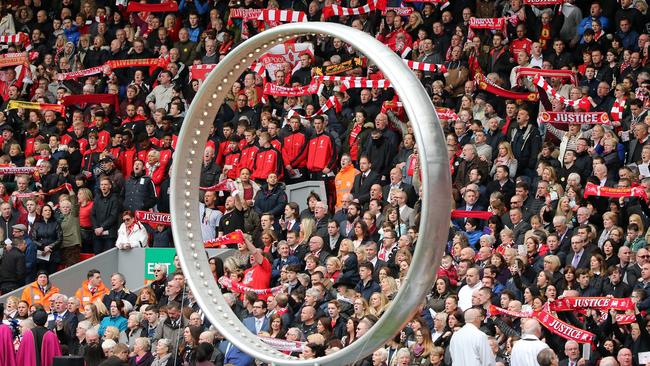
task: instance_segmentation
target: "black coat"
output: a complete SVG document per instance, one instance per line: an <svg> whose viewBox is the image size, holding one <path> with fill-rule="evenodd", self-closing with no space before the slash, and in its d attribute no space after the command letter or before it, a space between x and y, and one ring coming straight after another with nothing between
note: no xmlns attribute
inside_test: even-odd
<svg viewBox="0 0 650 366"><path fill-rule="evenodd" d="M45 246L52 246L51 262L56 263L60 263L60 254L59 249L62 243L63 235L61 227L58 221L52 218L49 221L41 220L35 222L31 234L32 240L37 247L38 250L43 250Z"/></svg>
<svg viewBox="0 0 650 366"><path fill-rule="evenodd" d="M17 288L21 286L25 283L26 274L25 255L18 248L14 247L10 250L5 252L3 256L0 260L0 288Z"/></svg>
<svg viewBox="0 0 650 366"><path fill-rule="evenodd" d="M370 189L373 184L379 184L381 178L377 172L373 168L364 180L363 185L361 182L361 178L364 173L359 174L355 176L351 193L353 194L354 198L358 199L359 203L363 206L369 202L370 198Z"/></svg>
<svg viewBox="0 0 650 366"><path fill-rule="evenodd" d="M254 199L254 210L260 215L267 212L272 214L277 219L283 214L285 205L287 204L287 196L285 192L284 186L277 185L270 190L268 189L268 185L264 185L257 193Z"/></svg>
<svg viewBox="0 0 650 366"><path fill-rule="evenodd" d="M110 238L117 238L117 233L119 226L119 215L122 210L122 205L117 195L111 192L106 196L100 193L99 195L95 197L91 215L91 219L93 228L97 228L101 227L109 233L103 237Z"/></svg>
<svg viewBox="0 0 650 366"><path fill-rule="evenodd" d="M150 177L144 176L136 177L133 173L125 183L124 196L124 201L123 205L125 210L126 209L134 211L139 210L148 210L154 206L157 200L155 187Z"/></svg>

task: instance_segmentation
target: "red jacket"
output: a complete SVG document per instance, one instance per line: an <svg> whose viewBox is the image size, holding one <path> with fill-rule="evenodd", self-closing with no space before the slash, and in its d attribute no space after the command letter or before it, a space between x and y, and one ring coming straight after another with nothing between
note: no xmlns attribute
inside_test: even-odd
<svg viewBox="0 0 650 366"><path fill-rule="evenodd" d="M256 155L255 162L254 171L251 176L252 179L259 180L266 180L269 174L275 173L280 181L283 177L283 173L284 169L282 161L282 157L280 152L271 146L267 148L260 148Z"/></svg>
<svg viewBox="0 0 650 366"><path fill-rule="evenodd" d="M239 150L235 150L237 151L232 151L227 153L224 157L224 167L229 165L233 167L226 174L229 179L235 179L239 177L240 166L240 162L241 154Z"/></svg>
<svg viewBox="0 0 650 366"><path fill-rule="evenodd" d="M324 132L313 137L309 140L309 144L307 158L307 167L310 172L319 172L326 168L332 170L335 168L337 157L337 148L333 138L326 132Z"/></svg>
<svg viewBox="0 0 650 366"><path fill-rule="evenodd" d="M305 168L307 161L307 145L308 139L304 132L299 130L285 137L282 148L282 157L285 165L287 164L294 168Z"/></svg>
<svg viewBox="0 0 650 366"><path fill-rule="evenodd" d="M106 147L110 145L111 141L111 136L109 132L105 130L100 130L102 131L97 131L98 135L97 144L99 151L103 151Z"/></svg>
<svg viewBox="0 0 650 366"><path fill-rule="evenodd" d="M253 144L254 145L248 145L241 150L241 155L239 167L240 169L246 167L252 172L254 169L256 155L259 149L259 147Z"/></svg>
<svg viewBox="0 0 650 366"><path fill-rule="evenodd" d="M228 139L224 141L220 142L217 149L217 155L215 161L217 165L222 166L224 162L224 158L226 154L226 153L230 152L228 148L229 143Z"/></svg>
<svg viewBox="0 0 650 366"><path fill-rule="evenodd" d="M125 148L123 147L120 151L118 159L117 164L119 168L122 172L125 177L130 177L133 170L133 164L137 155L136 147L132 146L131 148Z"/></svg>

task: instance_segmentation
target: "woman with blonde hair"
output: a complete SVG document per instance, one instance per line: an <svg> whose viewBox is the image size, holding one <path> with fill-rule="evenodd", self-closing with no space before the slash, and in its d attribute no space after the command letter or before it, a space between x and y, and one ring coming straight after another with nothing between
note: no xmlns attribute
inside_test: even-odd
<svg viewBox="0 0 650 366"><path fill-rule="evenodd" d="M308 243L310 238L313 236L316 230L316 223L314 219L308 218L303 218L301 221L300 226L299 239L301 243Z"/></svg>
<svg viewBox="0 0 650 366"><path fill-rule="evenodd" d="M513 154L511 144L506 141L502 141L498 146L497 156L493 163L492 168L490 172L490 176L494 176L496 172L496 168L500 165L504 165L508 167L509 171L509 177L513 178L517 172L518 162Z"/></svg>
<svg viewBox="0 0 650 366"><path fill-rule="evenodd" d="M379 317L384 313L390 303L389 299L382 293L376 292L371 295L369 300L369 304L368 313L377 317Z"/></svg>
<svg viewBox="0 0 650 366"><path fill-rule="evenodd" d="M352 318L356 318L354 319L360 320L364 317L369 314L368 308L369 306L368 302L363 297L359 297L359 298L354 299L353 306L353 313Z"/></svg>
<svg viewBox="0 0 650 366"><path fill-rule="evenodd" d="M410 347L410 351L414 358L413 363L417 365L427 361L426 360L434 349L434 345L429 328L424 326L415 332L415 341Z"/></svg>

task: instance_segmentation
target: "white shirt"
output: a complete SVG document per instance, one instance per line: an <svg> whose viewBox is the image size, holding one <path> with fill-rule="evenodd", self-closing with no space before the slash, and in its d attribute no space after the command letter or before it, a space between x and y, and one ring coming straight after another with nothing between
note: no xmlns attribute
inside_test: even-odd
<svg viewBox="0 0 650 366"><path fill-rule="evenodd" d="M524 334L521 339L514 344L511 355L511 365L532 366L539 366L537 359L538 353L542 350L549 347L546 343L540 340L534 335Z"/></svg>
<svg viewBox="0 0 650 366"><path fill-rule="evenodd" d="M495 365L495 356L490 346L487 335L481 331L473 324L467 322L461 329L454 333L451 339L449 349L453 365L491 366ZM514 362L510 364L516 365Z"/></svg>
<svg viewBox="0 0 650 366"><path fill-rule="evenodd" d="M465 285L459 290L458 295L459 300L458 301L458 307L463 311L467 310L467 309L471 308L472 304L471 305L472 294L474 291L479 289L483 287L481 280L471 288L468 284Z"/></svg>

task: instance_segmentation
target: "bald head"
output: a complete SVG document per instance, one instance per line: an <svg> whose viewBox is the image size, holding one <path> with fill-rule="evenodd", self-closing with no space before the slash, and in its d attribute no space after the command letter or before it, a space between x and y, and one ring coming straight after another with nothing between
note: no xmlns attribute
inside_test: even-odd
<svg viewBox="0 0 650 366"><path fill-rule="evenodd" d="M541 327L539 322L535 319L528 319L521 325L522 329L522 333L525 334L534 335L538 337L541 335Z"/></svg>
<svg viewBox="0 0 650 366"><path fill-rule="evenodd" d="M467 309L464 313L464 318L466 323L470 323L474 325L478 328L480 325L482 320L481 318L481 314L480 310L473 308L469 308L471 309Z"/></svg>

